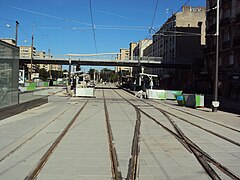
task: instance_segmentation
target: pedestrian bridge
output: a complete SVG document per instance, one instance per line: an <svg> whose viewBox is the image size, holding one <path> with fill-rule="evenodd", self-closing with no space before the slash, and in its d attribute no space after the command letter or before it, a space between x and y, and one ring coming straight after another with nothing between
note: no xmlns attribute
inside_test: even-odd
<svg viewBox="0 0 240 180"><path fill-rule="evenodd" d="M184 64L164 62L162 61L162 57L134 57L131 59L121 59L120 61L120 54L118 53L104 53L100 54L68 54L59 56L40 58L42 57L34 57L33 59L20 57L20 63L35 64L52 64L67 65L71 65L92 66L118 66L133 67L137 67L141 66L148 67L170 68L189 68L191 64Z"/></svg>

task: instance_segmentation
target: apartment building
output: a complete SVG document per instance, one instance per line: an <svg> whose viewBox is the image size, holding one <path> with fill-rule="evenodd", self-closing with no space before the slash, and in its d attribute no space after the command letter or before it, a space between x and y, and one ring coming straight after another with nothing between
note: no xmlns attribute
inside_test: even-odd
<svg viewBox="0 0 240 180"><path fill-rule="evenodd" d="M62 65L48 64L40 64L39 66L39 70L40 69L44 68L46 71L54 70L55 71L62 71Z"/></svg>
<svg viewBox="0 0 240 180"><path fill-rule="evenodd" d="M25 59L23 58L27 59L31 59L31 54L33 51L33 57L34 57L36 52L36 48L34 47L33 46L33 50L31 46L19 46L19 53L20 59Z"/></svg>
<svg viewBox="0 0 240 180"><path fill-rule="evenodd" d="M46 53L43 51L36 51L34 57L35 58L45 58L46 57Z"/></svg>
<svg viewBox="0 0 240 180"><path fill-rule="evenodd" d="M4 39L0 39L1 41L5 42L14 46L16 46L16 42L15 39L3 38Z"/></svg>
<svg viewBox="0 0 240 180"><path fill-rule="evenodd" d="M128 48L122 48L121 47L120 52L117 57L117 60L122 61L131 59L130 58L130 49ZM127 74L131 75L132 71L132 68L130 67L122 67L116 66L115 71L116 72L124 72L122 71L128 72Z"/></svg>
<svg viewBox="0 0 240 180"><path fill-rule="evenodd" d="M240 27L240 0L220 0L220 19L219 52L219 82L218 93L220 97L229 98L240 101L240 35L239 31ZM216 36L213 35L216 33L216 0L207 0L207 9L210 9L207 12L207 19L206 34L207 32L205 55L206 59L205 64L205 68L203 74L208 81L204 81L201 87L207 92L212 93L213 85L214 72L216 59Z"/></svg>
<svg viewBox="0 0 240 180"><path fill-rule="evenodd" d="M133 55L136 57L142 57L144 56L143 51L144 53L144 49L145 49L152 44L153 40L152 42L152 39L142 39L144 40L140 40L137 44L133 51Z"/></svg>
<svg viewBox="0 0 240 180"><path fill-rule="evenodd" d="M152 43L153 42L152 39L145 39L141 40L138 42L133 50L133 59L136 60L143 59L145 55L144 54L144 50L149 47ZM133 73L136 77L141 71L141 68L135 67L133 69Z"/></svg>
<svg viewBox="0 0 240 180"><path fill-rule="evenodd" d="M171 16L153 36L153 42L150 48L145 50L145 55L150 55L154 57L162 57L162 62L171 63L183 64L184 63L189 63L193 64L198 67L190 70L182 69L159 69L157 74L160 74L161 88L170 89L182 89L186 92L194 91L195 87L195 77L198 73L198 69L204 64L204 58L203 51L205 44L205 31L206 11L206 7L199 7L183 6L181 12L176 13Z"/></svg>
<svg viewBox="0 0 240 180"><path fill-rule="evenodd" d="M132 41L129 45L129 48L130 52L129 50L130 55L129 53L130 60L133 60L134 58L134 50L138 44L139 43L133 42Z"/></svg>
<svg viewBox="0 0 240 180"><path fill-rule="evenodd" d="M47 71L51 70L62 71L62 65L45 64L33 64L33 73L36 73L41 69L43 68ZM32 50L31 46L20 46L19 49L19 55L21 60L21 58L25 59L23 58L30 59L31 57L31 50ZM33 59L36 58L36 59L39 58L45 58L50 55L46 55L45 51L36 51L36 49L34 46L33 51ZM30 70L31 65L29 64L27 64L28 71L29 70ZM32 74L34 75L36 74Z"/></svg>

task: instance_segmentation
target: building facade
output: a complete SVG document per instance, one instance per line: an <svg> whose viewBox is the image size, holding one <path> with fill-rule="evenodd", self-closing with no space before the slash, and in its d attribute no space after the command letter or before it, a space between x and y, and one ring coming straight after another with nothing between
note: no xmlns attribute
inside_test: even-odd
<svg viewBox="0 0 240 180"><path fill-rule="evenodd" d="M33 64L33 73L32 77L37 77L39 73L38 74L39 70L40 69L44 68L47 71L55 70L56 71L62 71L62 67L61 65L43 64ZM19 49L19 53L20 59L29 59L31 58L31 54L32 48L31 46L20 46ZM45 58L49 56L50 55L45 55L47 54L43 51L36 51L36 49L34 46L33 51L33 59L36 58ZM31 65L29 64L27 64L27 68L30 72ZM28 77L27 74L26 77ZM51 74L50 75L51 77Z"/></svg>
<svg viewBox="0 0 240 180"><path fill-rule="evenodd" d="M168 89L181 89L187 92L193 91L196 89L195 84L195 76L197 76L199 69L204 63L204 57L203 52L205 44L205 31L206 11L206 7L198 7L182 6L182 12L175 13L171 16L153 36L152 48L147 51L154 57L162 57L162 62L169 63L184 64L182 63L195 64L197 68L189 69L189 70L177 68L159 69L157 74L160 75L160 84L161 88Z"/></svg>
<svg viewBox="0 0 240 180"><path fill-rule="evenodd" d="M131 59L130 58L130 49L128 48L122 48L121 47L120 52L117 56L117 60L122 61ZM115 71L116 72L122 72L124 71L130 75L132 74L132 68L130 67L122 67L116 66Z"/></svg>
<svg viewBox="0 0 240 180"><path fill-rule="evenodd" d="M135 60L139 60L144 59L144 56L148 56L144 54L144 50L149 47L152 43L152 39L142 39L144 40L140 40L136 45L136 46L133 51L133 59ZM141 66L140 68L136 67L133 68L133 73L135 77L138 76L141 71Z"/></svg>
<svg viewBox="0 0 240 180"><path fill-rule="evenodd" d="M129 45L129 51L130 49L129 53L131 54L129 54L130 60L134 60L134 49L136 48L137 44L136 42L131 42Z"/></svg>
<svg viewBox="0 0 240 180"><path fill-rule="evenodd" d="M14 46L16 46L16 40L15 39L11 39L5 38L7 39L3 38L5 39L0 39L1 41L5 42Z"/></svg>
<svg viewBox="0 0 240 180"><path fill-rule="evenodd" d="M147 47L151 45L153 41L151 40L153 39L143 39L145 40L140 40L137 44L133 51L133 56L138 57L136 58L140 57L143 57L144 55L144 51Z"/></svg>
<svg viewBox="0 0 240 180"><path fill-rule="evenodd" d="M219 25L220 29L219 36L219 81L218 92L219 96L226 98L230 98L239 101L240 99L240 35L239 31L240 27L240 0L220 0L220 21ZM216 33L216 9L215 9L217 1L215 0L207 0L207 9L210 9L207 13L207 21L206 34L207 32L205 55L206 58L205 63L205 69L204 71L205 79L209 79L209 81L205 81L202 86L207 91L212 94L213 90L213 82L215 69L216 55L216 36L213 35Z"/></svg>
<svg viewBox="0 0 240 180"><path fill-rule="evenodd" d="M19 53L20 59L25 59L23 58L27 59L31 59L31 54L33 51L33 57L34 57L36 52L36 48L34 46L32 51L32 47L30 46L19 46Z"/></svg>

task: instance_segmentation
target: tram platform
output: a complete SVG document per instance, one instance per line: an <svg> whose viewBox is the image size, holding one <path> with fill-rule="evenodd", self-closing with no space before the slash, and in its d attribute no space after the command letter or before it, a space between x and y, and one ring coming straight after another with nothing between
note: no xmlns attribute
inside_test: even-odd
<svg viewBox="0 0 240 180"><path fill-rule="evenodd" d="M210 129L227 137L234 141L239 142L240 136L240 115L223 111L211 112L211 108L203 108L195 109L179 106L172 101L147 100L143 99L143 102L138 101L139 99L126 93L119 89L112 90L109 86L107 89L98 89L96 93L96 98L83 98L62 96L57 94L49 97L48 103L13 116L0 120L0 179L24 179L33 169L46 151L53 143L71 119L85 102L89 101L88 106L79 117L78 121L71 127L69 132L53 153L39 175L37 179L96 179L103 180L112 178L107 133L104 117L104 106L102 96L102 91L105 91L106 101L108 106L109 116L112 127L116 150L119 160L119 169L122 173L123 179L125 178L128 170L127 166L131 155L131 145L136 117L134 109L114 91L116 91L133 102L140 108L153 117L161 119L166 126L174 130L158 111L151 106L144 104L146 102L170 112L189 121ZM167 179L209 179L204 170L198 163L194 156L190 153L173 137L142 114L139 161L138 168L138 175L140 179L148 180ZM187 136L195 142L202 148L240 177L240 154L239 147L231 144L220 139L211 134L176 119L172 117ZM230 129L218 125L218 123L236 130L234 132ZM222 179L230 179L222 173L220 173ZM218 172L217 168L213 168Z"/></svg>

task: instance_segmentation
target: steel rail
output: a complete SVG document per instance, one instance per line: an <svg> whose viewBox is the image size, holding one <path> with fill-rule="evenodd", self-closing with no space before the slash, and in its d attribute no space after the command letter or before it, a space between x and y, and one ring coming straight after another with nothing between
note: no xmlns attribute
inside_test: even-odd
<svg viewBox="0 0 240 180"><path fill-rule="evenodd" d="M128 180L133 180L137 179L138 165L139 158L138 157L140 150L140 144L139 146L140 140L140 134L141 118L141 114L138 108L134 107L137 115L135 127L134 134L132 142L131 157L129 161L129 163L127 177Z"/></svg>
<svg viewBox="0 0 240 180"><path fill-rule="evenodd" d="M126 180L136 180L138 175L137 173L138 171L139 153L140 151L140 136L141 118L141 114L139 110L140 109L135 106L133 106L135 110L136 114L136 121L135 125L134 134L132 141L131 156L131 158L129 160L127 176ZM121 96L115 89L114 92L118 94L125 102L127 100Z"/></svg>
<svg viewBox="0 0 240 180"><path fill-rule="evenodd" d="M75 114L75 115L62 132L58 137L53 143L51 146L42 157L34 169L29 173L27 177L25 177L25 180L33 180L37 178L37 176L40 172L44 166L47 162L50 157L59 144L70 128L76 120L82 111L85 107L87 105L88 101L86 101L79 111Z"/></svg>
<svg viewBox="0 0 240 180"><path fill-rule="evenodd" d="M199 151L195 149L191 146L189 144L187 140L188 140L184 133L181 130L177 125L173 119L164 111L160 111L170 122L174 128L175 130L183 140L185 143L186 141L186 143L188 147L194 155L195 157L205 170L210 177L214 180L219 180L221 179L217 174L207 162L203 157L201 152L200 154Z"/></svg>
<svg viewBox="0 0 240 180"><path fill-rule="evenodd" d="M177 134L167 127L165 126L154 118L141 109L139 107L140 112L142 113L159 125L164 129L174 136L179 142L183 144L187 143L187 144L196 155L196 156L199 157L198 161L203 165L207 173L209 172L212 174L209 174L212 179L218 179L218 176L213 175L216 173L212 172L212 168L209 169L209 163L208 165L204 165L206 162L207 161L211 163L214 165L225 174L233 179L235 179L239 180L240 178L228 169L228 168L224 166L216 160L214 159L208 154L199 147L188 138L184 135L184 139L181 135ZM138 108L137 106L132 103L122 96L122 98L123 98L133 106ZM153 105L147 103L142 100L138 100L149 105L155 108ZM185 145L184 147L186 147ZM206 161L204 161L205 159Z"/></svg>
<svg viewBox="0 0 240 180"><path fill-rule="evenodd" d="M184 113L192 116L195 117L199 118L206 121L210 122L214 124L217 124L218 125L234 131L240 133L240 130L238 129L234 129L236 128L230 127L228 126L214 121L210 119L208 119L204 117L198 116L200 115L193 114L189 112L184 111L177 108L171 107L170 105L169 103L166 104L169 104L169 105L164 104L162 103L158 103L157 101L157 104L161 104L162 105L173 109ZM154 102L156 102L155 100Z"/></svg>
<svg viewBox="0 0 240 180"><path fill-rule="evenodd" d="M177 140L178 140L182 143L185 142L191 147L198 151L201 155L199 156L204 156L202 157L213 164L224 173L233 179L240 179L239 177L238 177L226 167L224 166L216 160L214 159L204 151L201 149L194 143L189 139L187 137L184 139L182 139L182 137L171 130L162 124L154 118L152 117L148 114L142 110L140 109L141 112L145 115L151 119L166 130L171 134L175 136Z"/></svg>
<svg viewBox="0 0 240 180"><path fill-rule="evenodd" d="M111 161L111 166L112 176L113 180L122 180L122 175L120 171L118 169L119 165L116 150L114 144L114 140L112 131L110 122L109 115L107 107L107 105L105 97L104 90L102 90L103 95L104 107L105 115L105 119L107 130L108 135L109 149Z"/></svg>
<svg viewBox="0 0 240 180"><path fill-rule="evenodd" d="M203 130L217 137L225 140L235 145L240 147L240 143L235 141L220 134L210 130L201 126L191 122L186 119L185 119L174 114L165 110L159 108L154 105L151 104L147 102L145 102L145 103L150 105L154 107L154 108L158 110L162 113L168 114L173 116L177 118L178 118L178 119L190 124Z"/></svg>

